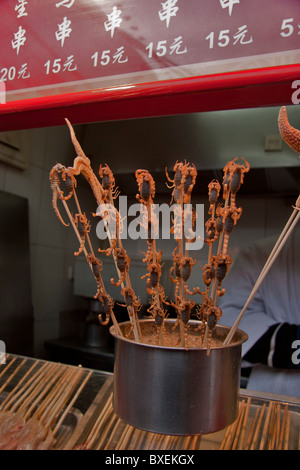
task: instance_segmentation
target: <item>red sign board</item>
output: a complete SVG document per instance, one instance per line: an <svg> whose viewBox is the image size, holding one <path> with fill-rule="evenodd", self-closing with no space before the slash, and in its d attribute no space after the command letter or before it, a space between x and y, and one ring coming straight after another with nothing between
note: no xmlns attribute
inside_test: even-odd
<svg viewBox="0 0 300 470"><path fill-rule="evenodd" d="M6 91L6 102L50 96L122 85L127 85L196 76L300 63L300 0L102 0L0 0L0 81L4 82Z"/></svg>

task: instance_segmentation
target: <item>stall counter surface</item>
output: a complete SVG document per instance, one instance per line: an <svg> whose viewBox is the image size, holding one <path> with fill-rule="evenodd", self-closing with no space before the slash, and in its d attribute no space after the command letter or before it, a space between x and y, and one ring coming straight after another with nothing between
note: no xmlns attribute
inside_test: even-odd
<svg viewBox="0 0 300 470"><path fill-rule="evenodd" d="M19 422L18 434L4 433L5 425L0 426L0 449L42 449L65 450L85 449L98 450L183 450L187 451L204 450L224 450L228 449L239 450L298 450L300 441L300 399L292 397L275 395L240 389L238 415L236 420L226 428L212 434L189 436L175 436L153 433L135 428L118 418L113 409L113 373L85 368L80 365L74 366L11 354L7 354L5 359L0 365L0 422L9 416ZM31 430L28 434L29 423Z"/></svg>

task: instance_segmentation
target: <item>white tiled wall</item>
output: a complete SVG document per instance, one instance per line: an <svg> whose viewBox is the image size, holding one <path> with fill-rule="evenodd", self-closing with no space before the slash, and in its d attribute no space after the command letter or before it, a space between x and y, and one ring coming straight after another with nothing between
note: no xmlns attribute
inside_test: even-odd
<svg viewBox="0 0 300 470"><path fill-rule="evenodd" d="M73 283L68 278L68 267L73 261L74 241L74 234L60 223L52 208L52 193L50 189L49 172L55 163L60 162L66 165L70 165L75 157L67 127L60 127L36 129L28 131L32 134L30 157L28 169L23 171L0 162L0 189L4 191L24 197L28 199L31 270L32 297L34 321L35 355L42 357L44 353L44 342L49 339L57 338L59 334L59 316L62 311L75 308L80 300L73 295Z"/></svg>

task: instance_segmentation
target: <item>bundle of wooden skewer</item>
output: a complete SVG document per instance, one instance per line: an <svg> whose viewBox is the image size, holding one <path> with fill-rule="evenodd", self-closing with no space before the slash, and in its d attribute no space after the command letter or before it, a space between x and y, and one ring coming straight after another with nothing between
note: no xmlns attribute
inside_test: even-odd
<svg viewBox="0 0 300 470"><path fill-rule="evenodd" d="M93 372L84 369L67 366L62 364L34 361L28 365L28 359L24 358L19 362L17 357L7 358L7 364L0 373L0 396L2 400L0 407L0 449L14 450L51 449L62 439L66 429L62 426L67 415Z"/></svg>
<svg viewBox="0 0 300 470"><path fill-rule="evenodd" d="M290 420L291 415L288 409L289 404L277 401L266 403L257 408L251 424L247 426L249 422L249 412L251 401L250 397L246 400L240 401L239 413L235 422L227 428L226 434L221 444L220 450L287 450L289 446Z"/></svg>
<svg viewBox="0 0 300 470"><path fill-rule="evenodd" d="M203 450L277 450L296 449L300 440L298 406L293 404L276 400L261 399L247 395L241 395L239 402L239 411L236 420L226 428L215 433L204 435L181 436L153 433L136 428L126 423L115 414L113 408L113 378L111 377L105 383L87 412L81 426L81 431L77 430L68 443L67 448L79 450L184 450L188 451Z"/></svg>

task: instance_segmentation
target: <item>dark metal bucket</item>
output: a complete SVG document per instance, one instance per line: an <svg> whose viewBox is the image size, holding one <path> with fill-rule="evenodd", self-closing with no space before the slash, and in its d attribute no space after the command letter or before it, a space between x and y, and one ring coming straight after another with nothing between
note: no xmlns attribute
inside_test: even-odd
<svg viewBox="0 0 300 470"><path fill-rule="evenodd" d="M138 343L116 335L113 326L110 331L115 338L114 394L113 405L116 414L127 423L140 429L161 434L178 435L191 435L212 433L224 428L230 424L236 419L238 411L238 399L240 384L241 345L249 338L241 329L237 331L230 345L212 348L208 357L206 349L197 348L189 349L147 345ZM223 341L229 332L229 328L218 324L214 331L214 337ZM120 325L122 330L130 323L126 322ZM140 321L142 332L144 323L153 320ZM190 324L195 324L199 325L198 321Z"/></svg>

